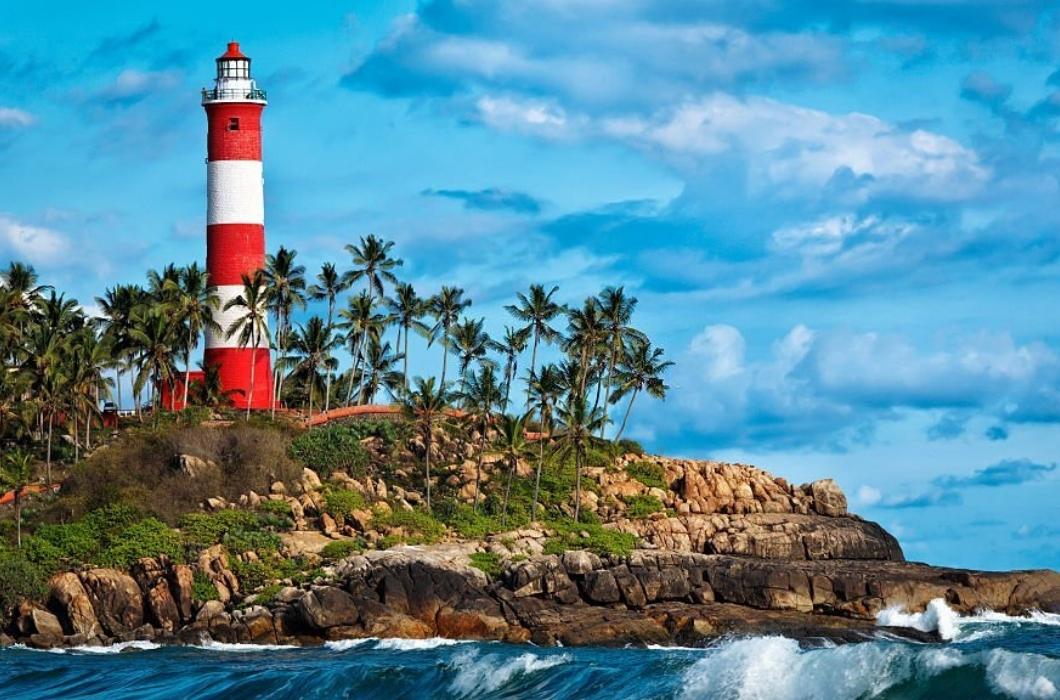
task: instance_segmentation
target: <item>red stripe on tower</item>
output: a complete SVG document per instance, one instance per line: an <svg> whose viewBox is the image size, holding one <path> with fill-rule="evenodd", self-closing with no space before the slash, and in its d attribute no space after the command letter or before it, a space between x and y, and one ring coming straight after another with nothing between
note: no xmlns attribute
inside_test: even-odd
<svg viewBox="0 0 1060 700"><path fill-rule="evenodd" d="M230 42L226 52L216 60L217 70L214 88L203 90L202 98L207 117L207 271L221 298L221 306L242 294L242 276L262 268L265 262L262 149L261 144L261 115L266 103L265 93L258 88L250 73L250 59L240 51L238 43ZM236 407L264 409L271 405L272 383L268 342L262 337L254 348L254 342L242 342L237 321L242 314L237 307L227 311L222 308L213 313L221 331L207 331L204 364L218 367L222 389Z"/></svg>

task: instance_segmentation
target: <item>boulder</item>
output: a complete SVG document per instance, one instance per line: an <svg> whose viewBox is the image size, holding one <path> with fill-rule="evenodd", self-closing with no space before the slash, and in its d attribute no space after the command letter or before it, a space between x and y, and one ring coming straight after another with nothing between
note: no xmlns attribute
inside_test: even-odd
<svg viewBox="0 0 1060 700"><path fill-rule="evenodd" d="M218 544L204 550L200 554L197 562L199 571L208 577L213 584L218 594L219 600L223 603L227 603L240 592L240 585L237 577L229 568L227 553L223 545Z"/></svg>
<svg viewBox="0 0 1060 700"><path fill-rule="evenodd" d="M167 577L168 561L149 558L142 558L133 565L131 572L143 594L151 623L165 632L173 632L180 627L182 619L181 613L171 592Z"/></svg>
<svg viewBox="0 0 1060 700"><path fill-rule="evenodd" d="M354 625L358 620L359 615L355 598L341 589L329 586L314 586L309 592L297 601L296 606L305 625L311 628L319 630L325 630L333 627Z"/></svg>
<svg viewBox="0 0 1060 700"><path fill-rule="evenodd" d="M565 551L562 557L563 567L569 575L583 575L602 567L601 559L595 554L591 552L580 550Z"/></svg>
<svg viewBox="0 0 1060 700"><path fill-rule="evenodd" d="M603 604L618 603L621 599L621 594L614 575L609 570L589 571L584 577L581 588L585 598L594 603Z"/></svg>
<svg viewBox="0 0 1060 700"><path fill-rule="evenodd" d="M140 627L144 624L143 609L143 599L139 588L135 580L125 573L111 569L92 569L81 574L80 579L89 598L97 618L105 633L110 636L118 636Z"/></svg>
<svg viewBox="0 0 1060 700"><path fill-rule="evenodd" d="M88 640L97 637L103 632L87 592L76 573L66 572L54 576L49 582L49 606L58 612L65 629L74 634L81 634Z"/></svg>
<svg viewBox="0 0 1060 700"><path fill-rule="evenodd" d="M193 608L193 597L194 573L190 566L182 564L172 565L168 578L171 593L182 622L186 623L191 620Z"/></svg>
<svg viewBox="0 0 1060 700"><path fill-rule="evenodd" d="M829 517L838 517L847 515L847 501L845 495L835 481L831 479L816 480L810 484L810 489L814 502L814 510L821 515Z"/></svg>

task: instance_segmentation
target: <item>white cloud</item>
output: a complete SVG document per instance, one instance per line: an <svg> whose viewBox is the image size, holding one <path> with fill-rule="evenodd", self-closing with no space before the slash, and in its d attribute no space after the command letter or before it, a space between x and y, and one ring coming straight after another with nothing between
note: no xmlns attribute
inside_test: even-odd
<svg viewBox="0 0 1060 700"><path fill-rule="evenodd" d="M878 503L882 497L881 491L873 487L865 485L861 485L857 490L856 495L858 502L863 505L869 506Z"/></svg>
<svg viewBox="0 0 1060 700"><path fill-rule="evenodd" d="M17 108L7 107L0 106L0 128L19 128L31 126L35 121L35 117L28 112Z"/></svg>
<svg viewBox="0 0 1060 700"><path fill-rule="evenodd" d="M9 216L0 214L0 244L8 256L24 259L34 264L41 265L53 264L61 261L69 252L69 241L60 233L51 229L27 224Z"/></svg>
<svg viewBox="0 0 1060 700"><path fill-rule="evenodd" d="M169 90L179 85L182 80L182 73L178 70L172 69L157 71L145 71L129 68L121 71L114 80L96 92L94 98L98 101L112 104L136 102L150 94L162 90Z"/></svg>

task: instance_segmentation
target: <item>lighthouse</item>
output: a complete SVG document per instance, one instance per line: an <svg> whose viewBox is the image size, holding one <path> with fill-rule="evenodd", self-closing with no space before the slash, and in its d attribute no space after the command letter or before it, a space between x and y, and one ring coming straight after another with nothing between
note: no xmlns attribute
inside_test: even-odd
<svg viewBox="0 0 1060 700"><path fill-rule="evenodd" d="M258 88L250 72L251 59L242 53L237 42L229 42L226 52L216 59L216 75L213 88L202 90L202 102L207 118L207 268L210 284L216 286L221 304L212 314L220 329L207 329L204 359L205 366L218 366L221 386L237 408L267 408L271 405L272 382L268 341L262 337L257 346L240 347L238 331L227 338L227 331L247 310L236 307L224 311L225 304L243 293L242 276L262 269L265 263L263 174L261 131L261 116L266 104L266 93ZM251 370L253 366L254 388L251 392Z"/></svg>

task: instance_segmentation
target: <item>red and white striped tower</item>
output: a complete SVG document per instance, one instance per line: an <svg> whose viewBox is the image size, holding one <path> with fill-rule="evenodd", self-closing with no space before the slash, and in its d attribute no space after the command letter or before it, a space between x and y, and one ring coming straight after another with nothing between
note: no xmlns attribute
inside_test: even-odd
<svg viewBox="0 0 1060 700"><path fill-rule="evenodd" d="M222 307L213 314L222 331L207 331L204 365L218 365L223 391L235 391L230 395L236 407L268 408L271 402L272 388L268 342L263 338L257 347L239 347L239 333L226 339L226 332L240 313L239 308L223 311L224 304L242 293L242 276L263 268L265 261L262 150L260 118L266 103L266 93L258 88L250 73L250 59L241 52L238 43L230 42L225 53L216 59L217 72L214 88L203 90L202 100L208 122L207 193L207 268L211 284L217 286ZM251 396L251 365L254 369L254 390Z"/></svg>

